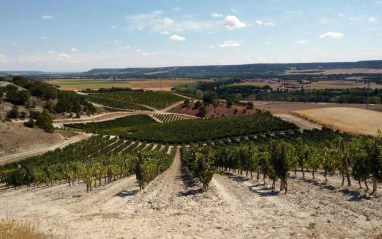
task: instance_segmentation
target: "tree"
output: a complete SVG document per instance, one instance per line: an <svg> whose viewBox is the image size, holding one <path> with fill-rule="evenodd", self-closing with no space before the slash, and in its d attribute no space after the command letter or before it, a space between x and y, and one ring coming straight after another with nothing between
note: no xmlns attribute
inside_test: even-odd
<svg viewBox="0 0 382 239"><path fill-rule="evenodd" d="M199 101L198 101L194 104L194 108L192 109L197 109L201 107L202 105L203 104Z"/></svg>
<svg viewBox="0 0 382 239"><path fill-rule="evenodd" d="M374 140L370 140L367 145L367 149L368 157L370 161L370 166L373 183L373 189L372 194L374 194L377 190L377 188L378 182L382 181L382 146L380 133L378 138Z"/></svg>
<svg viewBox="0 0 382 239"><path fill-rule="evenodd" d="M190 102L190 101L191 100L188 99L184 100L184 107L187 107L188 109Z"/></svg>
<svg viewBox="0 0 382 239"><path fill-rule="evenodd" d="M44 109L44 110L39 116L37 119L36 125L41 128L46 132L53 133L54 131L53 123L53 119L51 115L50 115L46 109Z"/></svg>
<svg viewBox="0 0 382 239"><path fill-rule="evenodd" d="M17 118L19 114L19 107L17 105L13 105L11 110L7 113L7 118Z"/></svg>
<svg viewBox="0 0 382 239"><path fill-rule="evenodd" d="M207 113L207 109L206 111L205 107L201 107L200 106L199 111L197 115L199 117L205 117Z"/></svg>
<svg viewBox="0 0 382 239"><path fill-rule="evenodd" d="M231 99L227 99L227 107L230 108L232 107L233 103Z"/></svg>

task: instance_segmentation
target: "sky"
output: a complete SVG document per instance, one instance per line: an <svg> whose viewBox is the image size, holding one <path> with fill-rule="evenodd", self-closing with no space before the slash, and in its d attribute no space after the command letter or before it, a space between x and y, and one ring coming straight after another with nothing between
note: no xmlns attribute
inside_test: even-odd
<svg viewBox="0 0 382 239"><path fill-rule="evenodd" d="M0 71L27 70L69 72L85 71L96 68L158 67L165 66L215 65L265 63L334 62L343 61L382 60L382 0L193 0L37 0L0 0Z"/></svg>

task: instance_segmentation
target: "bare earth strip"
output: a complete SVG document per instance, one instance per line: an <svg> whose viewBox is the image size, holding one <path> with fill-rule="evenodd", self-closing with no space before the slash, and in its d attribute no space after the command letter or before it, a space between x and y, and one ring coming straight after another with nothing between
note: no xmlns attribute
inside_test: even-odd
<svg viewBox="0 0 382 239"><path fill-rule="evenodd" d="M49 151L52 151L58 148L63 148L70 144L89 138L92 135L88 134L80 134L77 136L75 136L61 143L48 147L43 148L43 147L32 150L30 150L25 152L4 156L5 157L0 157L0 165L20 160L25 158L34 156L39 155L45 153Z"/></svg>
<svg viewBox="0 0 382 239"><path fill-rule="evenodd" d="M330 176L328 184L323 184L323 175L317 175L317 181L303 180L299 172L296 178L289 178L289 193L280 195L271 191L268 185L246 177L227 173L214 176L208 192L202 193L198 182L194 181L186 168L182 167L180 160L179 148L175 160L171 167L151 182L143 191L139 192L134 175L101 187L87 194L85 184L76 185L70 188L66 185L59 185L52 187L0 190L0 217L10 217L23 218L49 233L64 238L239 238L370 238L381 232L382 222L382 198L368 198L355 186L348 188L340 186L340 176Z"/></svg>
<svg viewBox="0 0 382 239"><path fill-rule="evenodd" d="M315 109L299 111L294 112L296 115L325 126L347 132L358 134L373 135L377 135L378 130L382 130L382 113L374 111L361 109L351 108L341 108L329 108Z"/></svg>
<svg viewBox="0 0 382 239"><path fill-rule="evenodd" d="M294 123L299 126L301 130L308 130L317 129L321 129L322 127L321 125L311 122L307 120L294 115L288 114L274 114L274 116L279 117L283 120Z"/></svg>

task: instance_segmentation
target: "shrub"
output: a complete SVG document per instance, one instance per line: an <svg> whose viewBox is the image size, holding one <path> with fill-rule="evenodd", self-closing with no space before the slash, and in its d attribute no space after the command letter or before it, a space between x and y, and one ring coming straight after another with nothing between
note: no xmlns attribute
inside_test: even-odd
<svg viewBox="0 0 382 239"><path fill-rule="evenodd" d="M35 119L30 119L29 121L25 122L24 121L24 126L31 128L34 128L36 124L34 120Z"/></svg>
<svg viewBox="0 0 382 239"><path fill-rule="evenodd" d="M44 110L40 115L37 120L36 125L43 129L46 132L53 133L54 131L53 123L53 119L51 115L50 115L46 109L44 109Z"/></svg>
<svg viewBox="0 0 382 239"><path fill-rule="evenodd" d="M17 118L19 113L19 109L18 106L14 105L11 110L7 113L7 118Z"/></svg>

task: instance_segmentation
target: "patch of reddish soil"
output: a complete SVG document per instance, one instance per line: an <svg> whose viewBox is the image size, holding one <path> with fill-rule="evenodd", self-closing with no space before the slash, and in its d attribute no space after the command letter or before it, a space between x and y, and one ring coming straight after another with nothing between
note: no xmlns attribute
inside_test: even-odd
<svg viewBox="0 0 382 239"><path fill-rule="evenodd" d="M206 118L219 118L223 116L231 116L244 115L248 115L253 114L257 112L256 109L249 110L244 106L237 105L233 105L231 108L227 107L226 103L220 103L215 108L215 106L211 104L206 106L205 107L207 111ZM186 114L194 116L197 116L199 109L194 109L194 104L196 103L191 103L190 102L189 107L186 107L182 104L175 107L168 112ZM235 109L237 109L237 111L235 114Z"/></svg>

